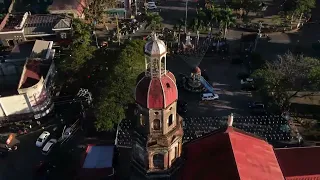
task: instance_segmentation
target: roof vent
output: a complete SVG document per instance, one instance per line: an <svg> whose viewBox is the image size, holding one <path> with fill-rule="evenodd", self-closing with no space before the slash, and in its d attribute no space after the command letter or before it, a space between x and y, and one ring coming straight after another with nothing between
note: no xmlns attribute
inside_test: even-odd
<svg viewBox="0 0 320 180"><path fill-rule="evenodd" d="M233 113L231 113L228 117L228 122L227 123L229 127L232 127L233 123Z"/></svg>

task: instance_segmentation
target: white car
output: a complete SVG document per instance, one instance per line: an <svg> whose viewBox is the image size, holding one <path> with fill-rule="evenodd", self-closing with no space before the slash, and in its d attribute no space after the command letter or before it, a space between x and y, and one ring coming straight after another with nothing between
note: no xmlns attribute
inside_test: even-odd
<svg viewBox="0 0 320 180"><path fill-rule="evenodd" d="M208 93L203 93L201 97L201 99L205 101L208 100L218 100L219 99L219 95L218 94Z"/></svg>
<svg viewBox="0 0 320 180"><path fill-rule="evenodd" d="M147 5L147 9L149 10L153 10L157 9L157 7L154 2L148 2Z"/></svg>
<svg viewBox="0 0 320 180"><path fill-rule="evenodd" d="M36 142L36 146L38 147L42 147L43 145L50 135L51 134L47 131L44 131L39 137Z"/></svg>
<svg viewBox="0 0 320 180"><path fill-rule="evenodd" d="M240 83L241 85L250 83L254 83L254 80L251 78L247 78L245 79L241 79Z"/></svg>
<svg viewBox="0 0 320 180"><path fill-rule="evenodd" d="M53 147L57 142L57 140L55 139L50 139L43 148L42 150L42 154L46 155L51 151Z"/></svg>

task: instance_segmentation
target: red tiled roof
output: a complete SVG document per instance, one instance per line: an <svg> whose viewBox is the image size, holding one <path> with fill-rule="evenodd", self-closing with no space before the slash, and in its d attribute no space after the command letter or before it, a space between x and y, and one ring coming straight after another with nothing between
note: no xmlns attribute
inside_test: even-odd
<svg viewBox="0 0 320 180"><path fill-rule="evenodd" d="M169 105L176 101L178 97L178 93L177 88L175 83L175 79L174 75L170 72L167 72L165 75L160 78L152 78L144 76L143 75L142 79L138 81L136 88L135 93L136 102L142 106L147 108L154 109L160 109L165 108Z"/></svg>
<svg viewBox="0 0 320 180"><path fill-rule="evenodd" d="M186 145L186 161L183 169L182 170L182 180L189 180L200 179L203 180L234 180L238 179L245 180L282 180L284 179L271 145L262 140L243 133L231 127L230 127L225 131L215 132L209 135L191 142Z"/></svg>
<svg viewBox="0 0 320 180"><path fill-rule="evenodd" d="M54 0L52 4L53 5L50 5L48 9L51 10L71 10L69 9L77 10L78 14L80 17L84 10L84 7L86 7L86 1L84 0Z"/></svg>
<svg viewBox="0 0 320 180"><path fill-rule="evenodd" d="M320 147L300 147L296 148L285 148L275 149L275 152L279 163L283 173L286 179L295 180L320 180Z"/></svg>

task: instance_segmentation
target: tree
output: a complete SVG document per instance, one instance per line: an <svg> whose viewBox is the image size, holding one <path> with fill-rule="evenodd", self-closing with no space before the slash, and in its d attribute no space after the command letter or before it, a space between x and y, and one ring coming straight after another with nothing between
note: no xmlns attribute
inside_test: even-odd
<svg viewBox="0 0 320 180"><path fill-rule="evenodd" d="M117 2L116 0L93 0L88 6L85 10L85 15L86 19L90 22L88 23L92 25L95 23L103 22L103 16L107 8L113 8L116 6Z"/></svg>
<svg viewBox="0 0 320 180"><path fill-rule="evenodd" d="M96 129L100 131L105 131L112 130L119 121L125 118L125 114L128 104L134 102L133 94L136 83L136 79L139 74L143 72L144 64L144 53L143 49L145 42L141 40L133 40L122 50L119 56L116 61L111 73L107 78L108 85L102 92L96 104L95 112L97 119L95 123Z"/></svg>
<svg viewBox="0 0 320 180"><path fill-rule="evenodd" d="M163 18L158 14L156 13L147 13L146 19L147 23L146 25L146 29L150 27L152 30L156 30L160 28L162 25Z"/></svg>
<svg viewBox="0 0 320 180"><path fill-rule="evenodd" d="M240 10L240 14L241 16L245 15L243 16L249 16L247 15L251 12L255 12L258 11L259 7L260 9L260 4L261 2L257 0L232 0L231 4L233 9Z"/></svg>
<svg viewBox="0 0 320 180"><path fill-rule="evenodd" d="M221 9L217 10L219 11L219 18L218 16L220 27L223 31L223 38L226 38L227 32L229 27L235 24L236 19L234 13L233 15L232 9L228 8L224 8L226 9Z"/></svg>
<svg viewBox="0 0 320 180"><path fill-rule="evenodd" d="M72 38L73 40L70 48L70 52L68 52L69 56L64 56L66 57L62 58L62 62L58 65L61 71L69 75L73 75L73 74L78 72L86 63L86 62L94 57L94 52L96 48L90 44L92 43L91 36L91 31L90 26L89 26L83 22L77 19L74 19L73 22L72 26L73 30L73 34Z"/></svg>
<svg viewBox="0 0 320 180"><path fill-rule="evenodd" d="M292 22L296 19L295 18L297 15L299 17L297 27L298 29L301 25L301 22L304 14L309 13L310 13L312 8L315 8L316 2L315 0L290 0L286 1L283 7L283 10L287 16L291 16L290 20L292 24Z"/></svg>
<svg viewBox="0 0 320 180"><path fill-rule="evenodd" d="M296 0L296 2L295 13L299 15L299 19L298 21L297 28L299 28L301 24L302 18L305 13L310 13L312 8L315 8L316 2L315 0Z"/></svg>
<svg viewBox="0 0 320 180"><path fill-rule="evenodd" d="M256 70L252 75L252 76L257 84L258 90L260 94L269 99L272 103L276 107L283 111L289 110L290 106L290 100L297 95L300 91L307 91L318 90L320 86L320 61L317 59L301 56L303 55L295 55L290 52L286 54L281 56L280 55L278 60L273 62L267 62L264 68Z"/></svg>

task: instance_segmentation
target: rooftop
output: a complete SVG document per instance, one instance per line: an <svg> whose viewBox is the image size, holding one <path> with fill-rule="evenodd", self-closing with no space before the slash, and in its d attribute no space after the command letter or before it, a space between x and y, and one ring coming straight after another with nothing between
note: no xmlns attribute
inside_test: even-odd
<svg viewBox="0 0 320 180"><path fill-rule="evenodd" d="M246 116L234 117L233 126L246 132L251 133L268 141L269 143L274 144L280 142L290 142L292 138L290 134L291 130L289 126L287 121L282 116L278 115L270 115L266 116ZM183 128L184 132L183 142L187 142L198 138L220 128L226 127L226 117L214 116L216 117L187 117L183 119L184 126ZM131 135L133 128L133 126L130 120L124 120L119 124L118 139L118 145L122 147L131 147Z"/></svg>
<svg viewBox="0 0 320 180"><path fill-rule="evenodd" d="M216 179L214 180L237 179L250 179L271 180L269 179L279 180L284 179L282 173L271 145L266 142L240 130L229 126L228 128L213 132L210 134L190 142L186 144L186 161L182 170L182 179L186 180L199 178L205 180Z"/></svg>
<svg viewBox="0 0 320 180"><path fill-rule="evenodd" d="M283 148L275 149L275 152L283 173L287 180L303 180L320 179L320 155L319 157L320 151L320 147L298 147L294 148Z"/></svg>
<svg viewBox="0 0 320 180"><path fill-rule="evenodd" d="M111 175L113 175L113 165L114 149L114 145L105 146L103 145L89 145L86 151L86 155L81 169L77 179L98 179L105 178Z"/></svg>
<svg viewBox="0 0 320 180"><path fill-rule="evenodd" d="M15 46L14 47L8 57L8 59L12 60L25 59L31 55L32 50L35 43L35 41L27 41L23 42Z"/></svg>
<svg viewBox="0 0 320 180"><path fill-rule="evenodd" d="M70 28L71 26L71 19L60 15L29 15L26 21L24 28L24 34L27 35L31 35L50 34L54 34L54 33L53 29Z"/></svg>
<svg viewBox="0 0 320 180"><path fill-rule="evenodd" d="M82 11L83 13L84 8L86 5L86 1L84 0L54 0L52 4L48 8L49 11L62 10L76 10L78 11L78 15L81 15Z"/></svg>
<svg viewBox="0 0 320 180"><path fill-rule="evenodd" d="M41 77L45 78L47 74L50 67L52 61L50 60L45 60L38 58L32 59L34 58L29 58L31 59L28 59L25 65L23 73L22 73L19 85L19 89L28 88L38 83L41 78Z"/></svg>
<svg viewBox="0 0 320 180"><path fill-rule="evenodd" d="M8 19L3 29L1 29L1 32L14 31L18 31L22 30L23 26L23 19L25 15L23 14L10 14Z"/></svg>

